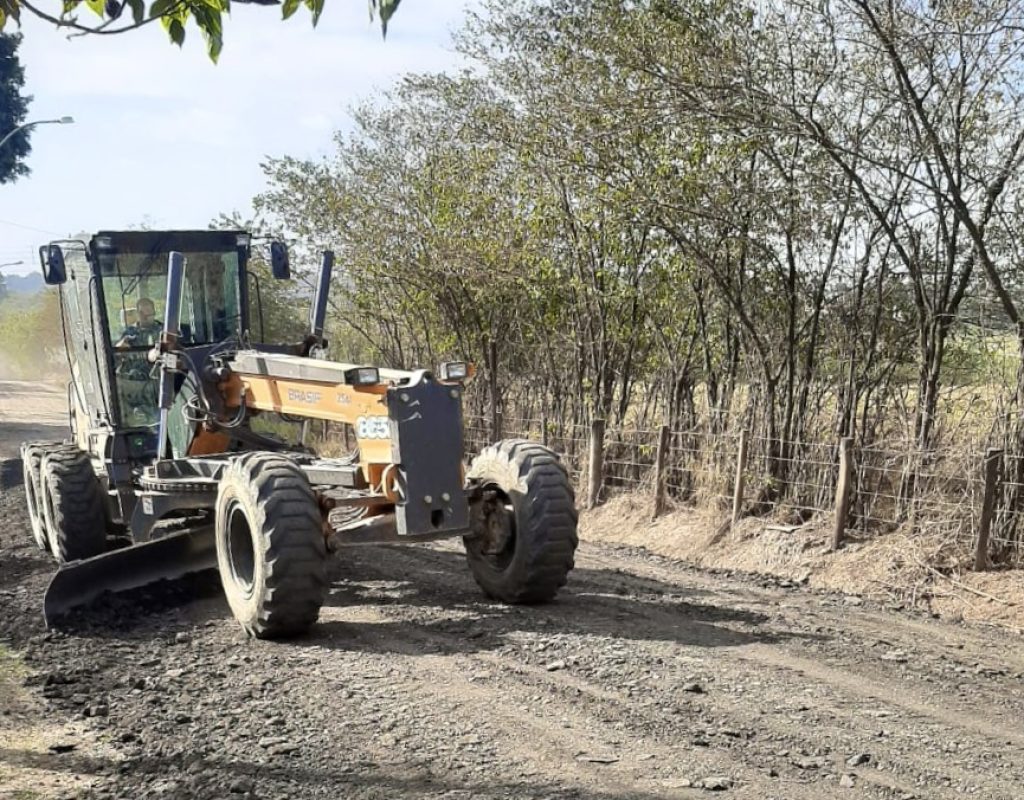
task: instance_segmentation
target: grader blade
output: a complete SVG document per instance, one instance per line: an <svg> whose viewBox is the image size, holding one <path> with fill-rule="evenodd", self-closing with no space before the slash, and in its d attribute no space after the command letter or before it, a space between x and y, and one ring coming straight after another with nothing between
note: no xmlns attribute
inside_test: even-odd
<svg viewBox="0 0 1024 800"><path fill-rule="evenodd" d="M115 593L138 588L163 580L175 580L189 574L217 568L217 557L213 526L204 526L171 534L165 537L63 565L51 580L44 597L44 619L49 628L57 619L77 607L88 605L106 592Z"/></svg>

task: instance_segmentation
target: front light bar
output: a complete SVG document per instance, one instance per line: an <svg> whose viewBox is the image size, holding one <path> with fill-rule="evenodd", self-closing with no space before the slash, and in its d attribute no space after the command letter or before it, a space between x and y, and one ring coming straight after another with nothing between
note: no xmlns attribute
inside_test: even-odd
<svg viewBox="0 0 1024 800"><path fill-rule="evenodd" d="M468 363L463 361L454 361L441 363L438 370L439 379L443 382L460 382L466 380L469 376L470 371Z"/></svg>
<svg viewBox="0 0 1024 800"><path fill-rule="evenodd" d="M353 386L366 386L375 385L380 383L380 376L378 368L374 367L357 367L345 371L344 374L345 383Z"/></svg>

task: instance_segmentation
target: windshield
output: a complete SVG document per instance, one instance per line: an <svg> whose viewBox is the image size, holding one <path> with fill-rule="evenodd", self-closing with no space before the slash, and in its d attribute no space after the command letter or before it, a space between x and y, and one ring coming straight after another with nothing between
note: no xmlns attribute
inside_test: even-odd
<svg viewBox="0 0 1024 800"><path fill-rule="evenodd" d="M101 270L110 337L116 349L148 348L157 342L163 326L167 285L167 253L148 254L121 252L115 255L101 254ZM225 252L187 252L181 308L181 342L186 346L218 343L237 335L239 322L238 261L237 251Z"/></svg>
<svg viewBox="0 0 1024 800"><path fill-rule="evenodd" d="M158 373L145 354L159 340L165 320L169 250L181 251L186 258L180 316L181 344L186 347L218 344L238 337L240 324L239 251L232 236L222 237L223 245L203 234L205 247L188 246L190 236L129 233L115 235L112 247L97 250L98 267L107 318L109 340L112 344L115 387L122 425L155 428L158 422Z"/></svg>

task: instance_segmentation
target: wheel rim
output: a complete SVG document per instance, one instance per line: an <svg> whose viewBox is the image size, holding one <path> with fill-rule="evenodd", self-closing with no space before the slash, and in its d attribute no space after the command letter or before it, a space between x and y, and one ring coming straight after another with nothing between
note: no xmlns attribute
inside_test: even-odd
<svg viewBox="0 0 1024 800"><path fill-rule="evenodd" d="M45 530L51 553L58 563L64 563L65 559L58 542L56 534L56 527L53 522L55 515L52 494L45 482L42 478L41 493L42 491L43 517Z"/></svg>
<svg viewBox="0 0 1024 800"><path fill-rule="evenodd" d="M24 481L31 528L34 540L40 548L46 548L46 535L43 517L44 511L40 504L40 494L38 490L37 478L31 466L31 460L25 460Z"/></svg>
<svg viewBox="0 0 1024 800"><path fill-rule="evenodd" d="M505 570L514 558L517 537L516 533L515 510L510 498L496 486L487 486L487 490L492 491L496 497L488 503L485 515L485 527L483 535L478 539L478 553L490 566L499 571Z"/></svg>
<svg viewBox="0 0 1024 800"><path fill-rule="evenodd" d="M39 509L38 504L37 493L32 474L30 463L26 460L23 476L27 500L29 505L30 513L33 519L37 517Z"/></svg>
<svg viewBox="0 0 1024 800"><path fill-rule="evenodd" d="M232 581L248 596L252 596L255 580L255 548L250 524L244 510L238 503L233 503L228 512L227 552Z"/></svg>

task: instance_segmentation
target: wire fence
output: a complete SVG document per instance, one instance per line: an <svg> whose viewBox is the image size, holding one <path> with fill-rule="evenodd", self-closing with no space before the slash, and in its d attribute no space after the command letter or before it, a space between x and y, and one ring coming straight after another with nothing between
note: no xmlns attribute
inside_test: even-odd
<svg viewBox="0 0 1024 800"><path fill-rule="evenodd" d="M755 516L794 526L825 519L835 525L842 464L840 442L783 442L771 437L702 430L665 430L646 428L607 428L600 443L602 469L597 477L598 501L626 492L656 495L655 506L664 502L723 511L736 508L741 516ZM851 535L868 536L902 528L933 535L954 561L963 561L980 547L985 562L1024 567L1024 455L1008 455L979 443L921 451L912 442L898 441L851 450L848 511L840 527ZM547 444L560 455L581 501L590 503L592 426L513 416L492 418L467 415L464 419L464 452L469 459L498 438L523 438ZM354 435L345 425L324 425L320 434L328 453L350 451L357 446ZM664 434L665 450L659 475L659 444Z"/></svg>
<svg viewBox="0 0 1024 800"><path fill-rule="evenodd" d="M782 442L775 438L693 430L668 430L663 468L658 481L659 429L608 428L603 435L600 500L625 492L656 493L676 504L727 509L735 503L743 516L755 515L796 526L815 520L835 519L841 468L840 442ZM849 509L843 529L861 537L904 527L935 535L962 559L971 553L976 543L986 495L986 460L993 456L978 443L922 452L909 442L894 442L886 445L851 450ZM1000 458L997 482L991 493L991 521L987 558L998 563L1024 566L1024 456ZM557 426L540 419L506 417L500 421L502 438L526 438L547 444L560 454L581 498L585 499L590 479L591 425ZM493 422L484 416L466 418L466 453L471 457L494 438ZM737 469L742 455L741 481L737 482Z"/></svg>

